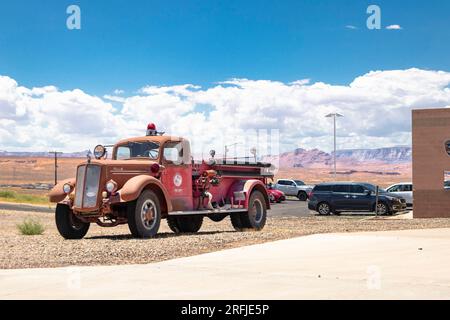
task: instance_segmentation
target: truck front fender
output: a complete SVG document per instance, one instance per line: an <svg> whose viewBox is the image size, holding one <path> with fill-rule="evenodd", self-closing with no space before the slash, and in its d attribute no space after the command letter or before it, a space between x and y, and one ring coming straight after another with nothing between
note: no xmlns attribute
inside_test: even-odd
<svg viewBox="0 0 450 320"><path fill-rule="evenodd" d="M160 196L162 196L167 206L167 211L169 212L173 210L169 195L165 187L159 180L152 176L144 175L138 175L128 180L124 185L118 192L120 194L120 198L121 202L128 202L136 200L140 195L145 188L152 187L157 191L159 191Z"/></svg>
<svg viewBox="0 0 450 320"><path fill-rule="evenodd" d="M76 178L71 178L62 181L57 184L53 187L49 193L49 201L53 203L58 203L62 201L66 198L67 194L63 192L63 187L65 184L69 184L74 188L76 182Z"/></svg>

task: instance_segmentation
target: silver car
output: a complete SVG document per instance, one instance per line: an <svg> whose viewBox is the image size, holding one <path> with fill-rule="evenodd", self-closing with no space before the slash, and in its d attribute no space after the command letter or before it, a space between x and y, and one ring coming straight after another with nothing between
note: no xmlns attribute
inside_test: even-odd
<svg viewBox="0 0 450 320"><path fill-rule="evenodd" d="M310 193L315 186L310 185L306 185L303 181L299 180L291 179L279 179L275 185L274 184L274 189L280 190L280 191L284 192L286 196L293 196L297 197L301 201L306 201L309 197Z"/></svg>
<svg viewBox="0 0 450 320"><path fill-rule="evenodd" d="M399 196L405 199L408 206L412 206L413 204L413 186L411 182L406 182L402 183L398 183L390 186L385 190L389 193L391 193L394 195Z"/></svg>

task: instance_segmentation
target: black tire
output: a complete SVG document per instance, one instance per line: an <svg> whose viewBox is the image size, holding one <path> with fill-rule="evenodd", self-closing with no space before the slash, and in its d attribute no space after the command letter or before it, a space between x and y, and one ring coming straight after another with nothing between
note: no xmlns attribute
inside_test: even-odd
<svg viewBox="0 0 450 320"><path fill-rule="evenodd" d="M235 213L231 214L231 218L232 224L236 231L241 231L247 229L256 230L258 231L263 229L265 225L267 217L267 204L264 195L260 191L256 190L250 195L249 204L249 211L242 213Z"/></svg>
<svg viewBox="0 0 450 320"><path fill-rule="evenodd" d="M201 228L203 221L203 216L199 215L194 215L190 216L171 216L167 217L167 222L170 229L175 233L194 233L198 232Z"/></svg>
<svg viewBox="0 0 450 320"><path fill-rule="evenodd" d="M317 205L317 211L319 214L320 215L330 215L332 211L331 206L326 202L322 202Z"/></svg>
<svg viewBox="0 0 450 320"><path fill-rule="evenodd" d="M57 228L61 236L67 239L82 239L87 233L90 227L90 223L86 223L78 219L73 213L69 206L61 204L57 204L55 212L55 220Z"/></svg>
<svg viewBox="0 0 450 320"><path fill-rule="evenodd" d="M229 214L223 213L214 213L216 214L211 214L206 216L211 220L215 222L219 222L225 219L228 215Z"/></svg>
<svg viewBox="0 0 450 320"><path fill-rule="evenodd" d="M144 190L139 197L136 202L128 206L128 225L132 235L137 238L150 238L155 236L158 232L161 220L161 210L159 198L152 190Z"/></svg>
<svg viewBox="0 0 450 320"><path fill-rule="evenodd" d="M379 202L378 204L378 208L376 208L376 214L381 215L387 215L391 214L389 208L387 204L383 202Z"/></svg>
<svg viewBox="0 0 450 320"><path fill-rule="evenodd" d="M245 213L231 213L230 216L231 221L233 228L237 231L243 231L246 227L245 228L243 221L242 223L241 216Z"/></svg>
<svg viewBox="0 0 450 320"><path fill-rule="evenodd" d="M298 200L303 201L307 201L308 197L306 192L302 191L300 191L297 196Z"/></svg>

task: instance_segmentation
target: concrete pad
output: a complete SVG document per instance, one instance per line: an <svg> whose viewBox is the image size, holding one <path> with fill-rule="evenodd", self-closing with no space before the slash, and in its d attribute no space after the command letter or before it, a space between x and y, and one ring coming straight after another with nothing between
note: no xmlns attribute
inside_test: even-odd
<svg viewBox="0 0 450 320"><path fill-rule="evenodd" d="M0 299L219 299L450 299L450 229L432 229L427 230L396 231L363 233L315 235L222 251L146 265L137 265L42 269L0 270Z"/></svg>

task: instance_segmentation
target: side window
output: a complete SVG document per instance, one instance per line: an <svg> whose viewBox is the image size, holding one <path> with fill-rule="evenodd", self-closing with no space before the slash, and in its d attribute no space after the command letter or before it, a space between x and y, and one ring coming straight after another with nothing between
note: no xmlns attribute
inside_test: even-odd
<svg viewBox="0 0 450 320"><path fill-rule="evenodd" d="M331 191L331 189L332 189L330 185L319 185L314 188L314 192L324 192Z"/></svg>
<svg viewBox="0 0 450 320"><path fill-rule="evenodd" d="M364 192L364 187L360 185L353 185L351 186L350 187L350 192L352 193L359 194L363 194Z"/></svg>
<svg viewBox="0 0 450 320"><path fill-rule="evenodd" d="M350 185L335 185L332 190L334 191L332 192L339 193L349 193L350 189Z"/></svg>
<svg viewBox="0 0 450 320"><path fill-rule="evenodd" d="M390 188L386 191L391 192L396 192L400 191L399 188L399 186L394 186Z"/></svg>
<svg viewBox="0 0 450 320"><path fill-rule="evenodd" d="M294 182L292 181L286 181L287 185L291 186L295 186Z"/></svg>
<svg viewBox="0 0 450 320"><path fill-rule="evenodd" d="M285 185L285 181L283 180L279 180L278 183L280 185Z"/></svg>
<svg viewBox="0 0 450 320"><path fill-rule="evenodd" d="M131 157L130 150L130 148L128 147L119 147L117 150L117 157L116 155L117 160L121 160L128 159Z"/></svg>
<svg viewBox="0 0 450 320"><path fill-rule="evenodd" d="M409 185L405 185L405 191L409 191L408 192L412 191L413 187L412 184L407 184Z"/></svg>
<svg viewBox="0 0 450 320"><path fill-rule="evenodd" d="M163 159L165 163L178 165L183 164L183 147L181 142L169 142L165 144L163 152Z"/></svg>

